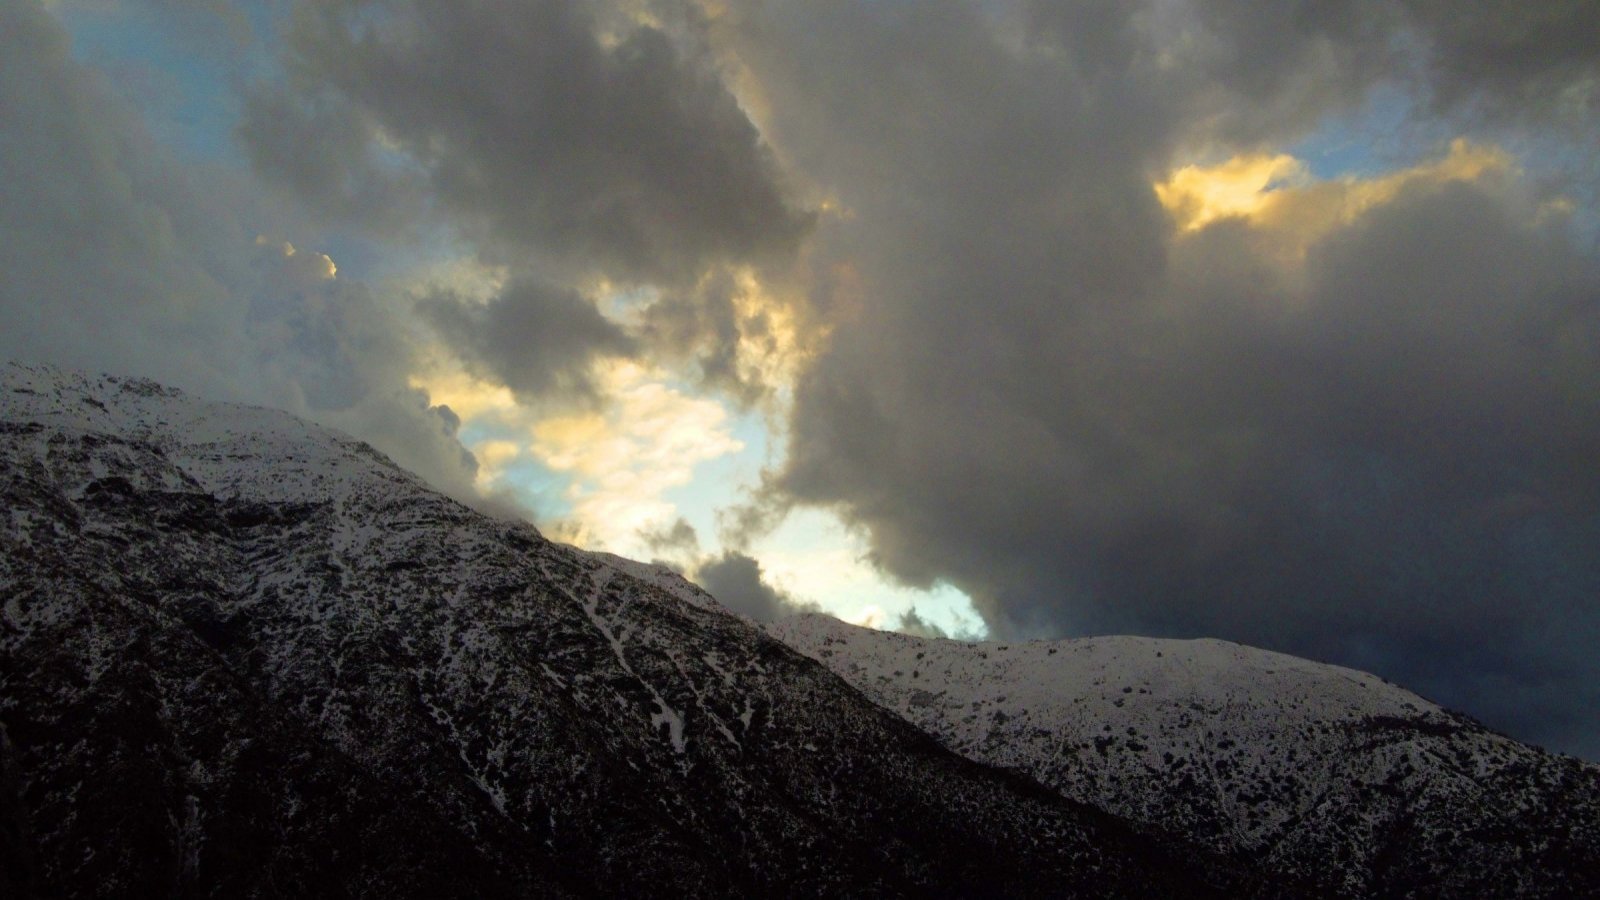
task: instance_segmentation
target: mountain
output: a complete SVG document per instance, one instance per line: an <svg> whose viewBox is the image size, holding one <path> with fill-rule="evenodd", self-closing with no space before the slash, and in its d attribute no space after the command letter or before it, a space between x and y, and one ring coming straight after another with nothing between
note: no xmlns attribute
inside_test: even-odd
<svg viewBox="0 0 1600 900"><path fill-rule="evenodd" d="M148 381L8 365L0 376L0 894L7 896L402 896L1160 896L1283 892L1284 885L1061 796L1028 778L959 756L669 572L547 541L530 525L489 518L436 493L365 444L275 411L203 401Z"/></svg>
<svg viewBox="0 0 1600 900"><path fill-rule="evenodd" d="M1279 876L1303 879L1316 893L1355 897L1600 897L1600 767L1522 744L1369 674L1221 641L1112 637L1024 643L968 643L872 631L815 614L771 625L770 633L828 666L876 701L969 758L1027 774L1066 797L1129 819L1147 829L1172 833L1233 858L1254 860Z"/></svg>

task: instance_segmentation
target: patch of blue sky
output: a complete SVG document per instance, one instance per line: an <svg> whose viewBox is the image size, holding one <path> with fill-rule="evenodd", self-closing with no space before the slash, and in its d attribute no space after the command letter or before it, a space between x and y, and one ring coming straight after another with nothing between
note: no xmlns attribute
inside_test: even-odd
<svg viewBox="0 0 1600 900"><path fill-rule="evenodd" d="M602 294L598 299L598 304L602 313L613 319L620 321L629 321L641 311L659 300L662 295L660 289L650 284L614 288Z"/></svg>
<svg viewBox="0 0 1600 900"><path fill-rule="evenodd" d="M163 144L188 161L218 163L234 169L248 168L248 162L234 135L242 114L241 87L279 77L275 41L284 11L282 4L240 1L229 10L243 18L230 20L201 6L188 9L139 2L77 3L65 0L52 8L71 36L74 59L103 71L113 89L139 112L147 128ZM459 251L446 228L427 226L419 247L401 256L386 251L382 243L347 229L316 234L271 235L328 255L337 263L341 278L363 280L402 275L423 260L445 261ZM379 152L398 169L415 163L397 154Z"/></svg>
<svg viewBox="0 0 1600 900"><path fill-rule="evenodd" d="M1311 134L1283 150L1305 163L1314 179L1325 180L1347 177L1370 178L1439 154L1448 141L1455 136L1445 124L1417 115L1417 100L1398 86L1379 86L1357 109L1328 115Z"/></svg>
<svg viewBox="0 0 1600 900"><path fill-rule="evenodd" d="M1575 128L1558 126L1530 130L1520 121L1498 122L1474 116L1470 111L1440 116L1426 108L1427 102L1392 84L1375 89L1359 108L1327 116L1314 132L1283 150L1302 161L1316 180L1349 177L1369 178L1443 156L1450 141L1459 138L1500 148L1510 154L1538 194L1547 199L1561 198L1571 204L1569 223L1578 246L1600 251L1600 162L1592 151L1598 130L1591 122Z"/></svg>
<svg viewBox="0 0 1600 900"><path fill-rule="evenodd" d="M843 523L832 511L805 507L790 514L779 527L753 544L751 551L775 584L801 599L815 602L825 611L846 620L889 629L900 624L908 612L914 611L917 617L951 634L976 639L988 634L968 595L943 581L925 589L903 585L884 574L871 562L865 535Z"/></svg>
<svg viewBox="0 0 1600 900"><path fill-rule="evenodd" d="M339 279L346 280L367 281L387 275L399 275L405 270L393 254L382 244L362 235L345 230L335 230L319 234L310 249L328 255L338 268Z"/></svg>
<svg viewBox="0 0 1600 900"><path fill-rule="evenodd" d="M912 609L921 620L940 629L947 635L953 638L968 640L980 640L989 636L987 627L975 609L970 596L948 583L940 582L925 593L925 597L913 601Z"/></svg>
<svg viewBox="0 0 1600 900"><path fill-rule="evenodd" d="M573 509L565 492L572 483L570 477L546 467L531 454L523 453L515 459L502 464L497 471L497 477L489 487L508 490L528 504L544 519L556 519L569 516ZM526 442L526 430L496 423L491 419L478 419L464 422L457 437L468 448L492 441L510 441L522 444Z"/></svg>
<svg viewBox="0 0 1600 900"><path fill-rule="evenodd" d="M475 258L475 254L462 242L453 227L442 220L425 220L411 224L413 240L405 241L403 250L396 252L393 242L381 237L371 237L359 230L351 229L334 230L324 236L327 252L340 268L341 275L374 282L393 279L418 289L451 288L449 284L430 284L425 273L418 282L419 274Z"/></svg>
<svg viewBox="0 0 1600 900"><path fill-rule="evenodd" d="M1592 252L1600 251L1600 156L1593 152L1594 143L1600 136L1600 127L1592 125L1578 133L1556 128L1541 133L1506 129L1505 134L1494 134L1491 138L1513 155L1541 198L1551 200L1559 198L1570 205L1568 224L1578 245Z"/></svg>
<svg viewBox="0 0 1600 900"><path fill-rule="evenodd" d="M273 64L264 47L244 32L221 44L206 37L228 24L219 18L176 28L172 19L177 13L140 4L89 5L63 3L55 10L71 36L73 57L106 73L114 90L141 112L154 135L192 160L241 163L244 159L232 137L240 115L238 87Z"/></svg>
<svg viewBox="0 0 1600 900"><path fill-rule="evenodd" d="M545 522L570 518L574 510L566 492L571 483L570 479L553 472L531 457L524 455L502 466L490 488L504 489L532 509L537 520Z"/></svg>

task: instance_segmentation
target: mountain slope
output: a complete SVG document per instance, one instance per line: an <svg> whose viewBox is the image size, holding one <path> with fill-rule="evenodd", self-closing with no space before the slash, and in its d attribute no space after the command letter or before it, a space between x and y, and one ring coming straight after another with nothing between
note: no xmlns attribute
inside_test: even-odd
<svg viewBox="0 0 1600 900"><path fill-rule="evenodd" d="M1122 815L1154 831L1177 832L1218 852L1258 860L1276 873L1307 879L1321 891L1351 896L1600 896L1600 767L1520 744L1368 674L1215 640L1184 641L1123 637L1004 644L922 639L860 628L810 614L775 624L770 633L819 660L877 701L970 758L1025 772L1070 798Z"/></svg>
<svg viewBox="0 0 1600 900"><path fill-rule="evenodd" d="M1058 797L1031 781L962 759L683 582L642 566L548 542L529 526L490 519L432 492L367 446L276 412L196 400L150 382L6 365L0 381L0 886L8 895L449 896L934 894L1144 896L1211 890L1272 892L1241 866L1173 857L1108 815Z"/></svg>

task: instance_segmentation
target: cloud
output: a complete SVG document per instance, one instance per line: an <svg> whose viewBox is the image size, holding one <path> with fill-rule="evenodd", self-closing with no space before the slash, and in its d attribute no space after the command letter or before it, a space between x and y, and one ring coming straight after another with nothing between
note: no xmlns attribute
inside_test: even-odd
<svg viewBox="0 0 1600 900"><path fill-rule="evenodd" d="M152 377L214 397L277 406L351 431L458 496L470 497L474 461L454 438L454 421L406 383L406 370L415 354L409 331L367 285L340 279L329 255L285 241L300 230L274 199L225 167L184 161L153 138L140 116L97 71L74 61L62 26L34 2L0 4L0 242L0 353L14 358Z"/></svg>
<svg viewBox="0 0 1600 900"><path fill-rule="evenodd" d="M749 267L722 267L710 272L691 288L669 291L634 314L633 330L652 355L665 362L691 365L701 387L721 392L745 406L772 405L772 401L791 384L795 375L826 341L826 323L813 314L805 291L796 278L777 277L764 279Z"/></svg>
<svg viewBox="0 0 1600 900"><path fill-rule="evenodd" d="M759 622L773 622L790 615L806 612L820 612L820 608L813 603L795 598L765 582L760 564L755 558L730 550L719 557L701 562L693 572L692 579L725 606Z"/></svg>
<svg viewBox="0 0 1600 900"><path fill-rule="evenodd" d="M658 556L662 555L674 559L691 559L700 555L700 542L696 529L685 519L680 517L670 525L645 529L640 536L652 554Z"/></svg>
<svg viewBox="0 0 1600 900"><path fill-rule="evenodd" d="M544 270L619 279L691 283L716 263L786 258L808 229L810 216L792 205L770 152L704 54L645 20L606 14L606 7L544 0L409 0L370 4L300 3L296 9L289 80L280 86L263 86L250 98L240 134L261 170L338 213L369 215L390 226L405 210L382 201L418 188L496 260L537 260Z"/></svg>
<svg viewBox="0 0 1600 900"><path fill-rule="evenodd" d="M1185 232L1197 230L1219 219L1230 217L1249 217L1260 212L1284 185L1305 181L1307 174L1304 164L1287 154L1248 154L1230 159L1214 166L1187 165L1180 168L1165 181L1154 185L1158 199Z"/></svg>
<svg viewBox="0 0 1600 900"><path fill-rule="evenodd" d="M243 320L242 305L231 300L224 281L242 274L213 263L212 251L232 240L250 246L223 211L226 201L210 204L201 183L225 196L240 189L223 178L189 177L153 143L133 112L115 98L100 77L71 61L67 37L58 24L34 3L10 3L0 10L0 128L5 129L0 151L0 260L6 272L0 291L8 325L1 340L10 354L127 369L143 358L145 345L172 334L172 353L154 367L154 374L172 379L214 369L216 360L208 354L234 345Z"/></svg>
<svg viewBox="0 0 1600 900"><path fill-rule="evenodd" d="M1325 111L1359 101L1375 84L1396 84L1442 115L1551 125L1560 124L1591 130L1600 87L1600 13L1583 0L1560 0L1533 8L1513 0L1496 0L1465 7L1442 0L1346 0L1263 9L1243 0L1198 0L1192 3L1123 5L1126 21L1145 22L1145 33L1163 37L1161 63L1193 79L1191 91L1210 133L1257 141L1313 122Z"/></svg>
<svg viewBox="0 0 1600 900"><path fill-rule="evenodd" d="M506 386L525 399L534 400L543 395L593 397L590 369L598 359L629 356L634 345L619 327L601 315L592 303L573 290L521 279L507 284L497 295L481 302L450 293L434 293L419 300L419 311L462 358L469 372Z"/></svg>
<svg viewBox="0 0 1600 900"><path fill-rule="evenodd" d="M1302 263L1308 248L1335 229L1350 225L1367 211L1394 200L1402 191L1454 182L1503 183L1520 174L1513 158L1505 150L1456 138L1444 156L1368 178L1347 176L1332 180L1313 180L1305 163L1287 154L1244 154L1211 166L1184 165L1154 186L1157 197L1186 238L1221 219L1239 218L1253 226L1252 237L1259 249L1271 249L1282 257L1280 263Z"/></svg>
<svg viewBox="0 0 1600 900"><path fill-rule="evenodd" d="M911 607L902 614L898 625L895 630L901 633L918 637L947 639L953 637L937 624L925 620L917 613L915 607Z"/></svg>
<svg viewBox="0 0 1600 900"><path fill-rule="evenodd" d="M1531 114L1561 120L1591 120L1600 101L1600 9L1582 0L1558 0L1533 7L1505 0L1476 4L1468 9L1440 0L1415 0L1404 5L1414 27L1428 37L1431 81L1441 102L1477 102L1502 115L1523 116Z"/></svg>
<svg viewBox="0 0 1600 900"><path fill-rule="evenodd" d="M727 410L715 400L691 396L661 380L658 374L631 363L614 363L600 368L601 390L609 401L599 410L545 417L533 422L531 451L543 465L572 479L567 495L572 510L565 521L550 526L557 535L585 546L642 554L650 549L641 535L651 534L677 520L677 509L665 495L669 490L689 484L696 465L741 451L745 445L731 433Z"/></svg>
<svg viewBox="0 0 1600 900"><path fill-rule="evenodd" d="M836 320L825 350L804 368L797 385L786 462L770 483L774 501L830 507L867 530L875 562L910 585L948 581L970 594L997 636L1114 632L1216 635L1370 668L1530 738L1600 753L1589 718L1600 674L1586 644L1600 625L1600 496L1591 460L1599 443L1600 273L1539 184L1523 177L1507 151L1467 139L1397 173L1325 181L1279 147L1305 138L1327 115L1352 113L1380 83L1423 97L1447 129L1548 76L1582 81L1587 56L1560 70L1530 64L1483 78L1464 70L1467 50L1425 3L1390 12L1361 2L1275 9L1237 3L999 6L838 3L734 4L715 26L763 86L774 143L852 216L823 218L814 240L815 265L853 272L855 304L814 297ZM1535 712L1524 703L1535 687L1551 699ZM1188 169L1194 154L1235 163Z"/></svg>

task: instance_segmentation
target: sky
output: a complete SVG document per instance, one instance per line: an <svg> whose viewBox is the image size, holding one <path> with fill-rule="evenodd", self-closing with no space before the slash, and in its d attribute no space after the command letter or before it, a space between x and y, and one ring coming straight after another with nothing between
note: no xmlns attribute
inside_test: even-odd
<svg viewBox="0 0 1600 900"><path fill-rule="evenodd" d="M1013 640L1122 633L1219 637L1372 671L1524 740L1600 760L1600 143L1600 7L1591 2L1121 0L109 0L0 2L0 357L158 378L204 395L280 407L362 437L451 495L495 514L530 518L550 537L674 566L757 620L818 608L858 623L930 635Z"/></svg>

